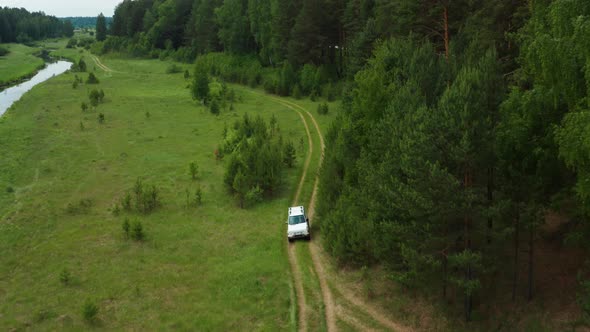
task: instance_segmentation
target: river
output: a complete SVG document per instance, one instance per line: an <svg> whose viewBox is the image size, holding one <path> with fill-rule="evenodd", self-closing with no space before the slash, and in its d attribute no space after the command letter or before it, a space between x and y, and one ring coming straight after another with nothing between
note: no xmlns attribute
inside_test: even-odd
<svg viewBox="0 0 590 332"><path fill-rule="evenodd" d="M59 61L47 65L47 67L39 71L34 77L27 81L18 85L8 88L0 93L0 117L11 107L11 105L21 98L22 96L36 85L45 81L54 76L59 75L70 69L73 63L66 61Z"/></svg>

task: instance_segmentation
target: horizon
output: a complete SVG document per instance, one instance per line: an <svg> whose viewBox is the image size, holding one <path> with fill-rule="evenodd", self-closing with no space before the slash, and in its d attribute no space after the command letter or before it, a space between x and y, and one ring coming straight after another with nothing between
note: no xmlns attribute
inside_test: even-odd
<svg viewBox="0 0 590 332"><path fill-rule="evenodd" d="M4 0L0 6L2 7L17 8L23 8L31 12L43 12L47 15L55 16L59 18L70 17L96 17L101 13L106 17L112 17L114 14L114 9L123 0L86 0L82 1L60 0L54 0L50 2L43 0Z"/></svg>

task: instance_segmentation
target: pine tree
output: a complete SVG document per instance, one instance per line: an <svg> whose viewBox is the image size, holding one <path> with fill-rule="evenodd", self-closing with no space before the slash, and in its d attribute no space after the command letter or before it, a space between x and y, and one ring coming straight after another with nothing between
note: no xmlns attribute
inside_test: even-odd
<svg viewBox="0 0 590 332"><path fill-rule="evenodd" d="M106 39L107 31L106 20L103 14L101 13L100 13L97 18L96 25L96 40L99 41L103 41Z"/></svg>

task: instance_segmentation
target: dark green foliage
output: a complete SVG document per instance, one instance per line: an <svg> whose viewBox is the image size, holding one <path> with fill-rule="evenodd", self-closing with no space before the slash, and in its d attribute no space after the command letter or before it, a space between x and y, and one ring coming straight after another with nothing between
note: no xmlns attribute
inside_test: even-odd
<svg viewBox="0 0 590 332"><path fill-rule="evenodd" d="M99 124L103 124L105 120L105 115L103 113L99 113L97 118L99 123Z"/></svg>
<svg viewBox="0 0 590 332"><path fill-rule="evenodd" d="M99 82L98 78L97 78L93 72L90 72L86 81L87 84L98 84Z"/></svg>
<svg viewBox="0 0 590 332"><path fill-rule="evenodd" d="M70 40L69 38L68 44L67 42L66 48L75 48L77 46L78 42L76 38L71 38Z"/></svg>
<svg viewBox="0 0 590 332"><path fill-rule="evenodd" d="M83 318L87 323L91 324L95 323L97 314L98 314L99 310L98 306L93 301L87 300L84 304L82 310L82 314Z"/></svg>
<svg viewBox="0 0 590 332"><path fill-rule="evenodd" d="M289 168L291 168L295 165L296 159L296 151L292 141L288 141L284 146L283 155L283 161L285 165Z"/></svg>
<svg viewBox="0 0 590 332"><path fill-rule="evenodd" d="M88 105L84 102L82 102L81 105L81 109L84 113L88 108Z"/></svg>
<svg viewBox="0 0 590 332"><path fill-rule="evenodd" d="M252 119L246 114L242 120L235 123L233 129L228 132L221 148L221 153L229 155L224 177L224 182L227 187L237 198L241 207L247 207L261 200L265 194L272 195L279 187L281 183L281 175L283 168L283 151L282 138L276 134L272 136L267 124L259 117Z"/></svg>
<svg viewBox="0 0 590 332"><path fill-rule="evenodd" d="M169 74L173 74L182 72L182 68L176 64L170 64L166 69L166 73ZM185 72L185 78L187 78L187 72Z"/></svg>
<svg viewBox="0 0 590 332"><path fill-rule="evenodd" d="M99 41L103 41L106 39L107 33L106 19L102 13L100 13L97 18L96 23L96 40Z"/></svg>
<svg viewBox="0 0 590 332"><path fill-rule="evenodd" d="M75 79L72 83L72 87L73 89L77 89L78 85L79 84L77 79Z"/></svg>
<svg viewBox="0 0 590 332"><path fill-rule="evenodd" d="M10 52L6 47L0 46L0 56L3 56L9 53Z"/></svg>
<svg viewBox="0 0 590 332"><path fill-rule="evenodd" d="M184 72L184 76L185 80L189 78L190 78L190 74L187 68Z"/></svg>
<svg viewBox="0 0 590 332"><path fill-rule="evenodd" d="M211 113L215 115L219 115L220 111L220 109L219 102L217 98L213 98L209 106L209 109Z"/></svg>
<svg viewBox="0 0 590 332"><path fill-rule="evenodd" d="M98 104L103 102L104 96L104 92L102 89L100 90L93 89L89 94L89 100L91 105L95 107L99 105Z"/></svg>
<svg viewBox="0 0 590 332"><path fill-rule="evenodd" d="M327 103L319 103L317 109L317 113L321 115L326 115L328 113L329 109L329 107Z"/></svg>
<svg viewBox="0 0 590 332"><path fill-rule="evenodd" d="M86 72L87 68L87 66L85 62L82 58L80 58L77 64L77 66L76 70L80 72Z"/></svg>
<svg viewBox="0 0 590 332"><path fill-rule="evenodd" d="M160 189L155 185L144 185L142 179L138 177L132 189L132 193L127 192L120 203L125 211L136 211L145 214L149 214L161 206L161 202Z"/></svg>
<svg viewBox="0 0 590 332"><path fill-rule="evenodd" d="M140 221L135 221L132 226L131 234L131 238L136 241L144 241L142 240L146 237L145 236L142 224Z"/></svg>
<svg viewBox="0 0 590 332"><path fill-rule="evenodd" d="M196 63L195 67L191 91L194 99L203 101L206 105L209 95L209 75L206 68L204 64L200 63Z"/></svg>
<svg viewBox="0 0 590 332"><path fill-rule="evenodd" d="M12 8L0 6L0 43L7 43L15 42L24 43L28 43L32 41L50 38L58 38L63 36L70 37L74 34L71 22L61 20L53 16L48 16L41 12L36 12L32 13L23 8Z"/></svg>
<svg viewBox="0 0 590 332"><path fill-rule="evenodd" d="M6 192L9 193L14 193L14 188L11 186L7 186L6 188Z"/></svg>
<svg viewBox="0 0 590 332"><path fill-rule="evenodd" d="M122 224L122 229L124 233L125 238L129 238L130 234L130 223L128 218L125 218Z"/></svg>

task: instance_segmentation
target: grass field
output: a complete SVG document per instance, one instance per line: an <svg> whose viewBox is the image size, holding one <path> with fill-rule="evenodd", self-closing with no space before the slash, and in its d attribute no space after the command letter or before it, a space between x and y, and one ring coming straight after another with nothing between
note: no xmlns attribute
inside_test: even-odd
<svg viewBox="0 0 590 332"><path fill-rule="evenodd" d="M0 57L0 87L11 82L17 81L25 77L28 77L39 69L43 68L45 62L40 58L32 55L40 50L36 47L30 47L20 44L0 44L0 46L6 48L10 51L7 55Z"/></svg>
<svg viewBox="0 0 590 332"><path fill-rule="evenodd" d="M216 162L213 152L220 142L224 124L230 125L245 113L262 115L266 120L275 113L284 135L290 137L298 148L301 139L307 142L299 117L295 112L245 88L234 87L241 99L234 109L215 116L191 100L183 74L164 74L169 63L159 61L107 59L103 61L116 72L97 71L106 98L97 110L81 112L80 105L92 87L85 85L72 89L73 73L65 74L43 83L22 98L0 120L0 148L4 157L0 160L0 253L0 329L31 328L36 330L81 329L88 325L82 318L82 308L87 301L97 304L99 311L95 325L109 329L287 330L294 326L291 280L286 251L283 219L301 172L305 151L298 151L297 168L285 174L285 185L275 199L248 210L241 210L222 184L223 162ZM125 214L114 216L109 209L131 188L138 177L161 188L163 207L151 215ZM147 239L141 244L124 238L121 223L125 217L143 222ZM196 208L185 208L185 192L198 186L203 189L203 205ZM190 180L188 166L193 160L199 164L200 175L197 181ZM68 212L67 205L78 206L83 199L92 202L88 211ZM75 50L65 50L60 53L73 59L83 55L92 70L93 60ZM313 179L310 175L302 195L302 202L309 201ZM60 275L66 269L71 275L69 285L60 283ZM317 165L320 147L317 143L311 166ZM320 309L315 323L309 326L322 326L322 314ZM104 124L97 123L98 112L106 115ZM320 287L310 282L308 287Z"/></svg>

